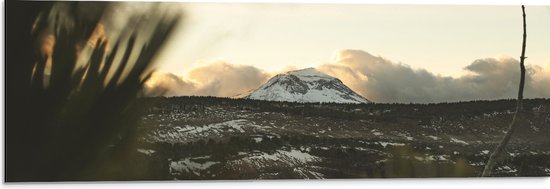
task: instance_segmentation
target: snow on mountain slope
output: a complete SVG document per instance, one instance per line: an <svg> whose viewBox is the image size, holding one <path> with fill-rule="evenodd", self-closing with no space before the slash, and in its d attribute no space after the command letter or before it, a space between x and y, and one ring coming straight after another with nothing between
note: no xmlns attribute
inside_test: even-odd
<svg viewBox="0 0 550 189"><path fill-rule="evenodd" d="M356 93L345 85L338 79L318 71L313 68L306 68L306 69L291 71L283 74L279 74L270 79L269 81L254 91L244 98L259 100L298 102L319 102L328 103L332 102L337 103L369 103L370 101Z"/></svg>

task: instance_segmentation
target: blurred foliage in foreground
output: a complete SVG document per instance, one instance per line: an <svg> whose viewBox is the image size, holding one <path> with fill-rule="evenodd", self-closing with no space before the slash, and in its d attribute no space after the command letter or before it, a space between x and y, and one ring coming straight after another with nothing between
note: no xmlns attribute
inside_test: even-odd
<svg viewBox="0 0 550 189"><path fill-rule="evenodd" d="M137 25L126 25L113 41L98 35L101 24L109 15L104 13L115 3L103 2L56 2L9 1L6 6L7 13L6 108L6 181L56 181L79 180L125 180L134 178L131 172L122 172L128 167L134 166L126 160L135 149L135 124L144 109L135 105L135 99L139 97L142 86L152 72L152 62L180 18L180 15L170 15L156 7L155 12L149 12L146 18L135 18ZM84 55L87 48L89 58L80 66L78 62ZM150 3L154 8L158 4Z"/></svg>

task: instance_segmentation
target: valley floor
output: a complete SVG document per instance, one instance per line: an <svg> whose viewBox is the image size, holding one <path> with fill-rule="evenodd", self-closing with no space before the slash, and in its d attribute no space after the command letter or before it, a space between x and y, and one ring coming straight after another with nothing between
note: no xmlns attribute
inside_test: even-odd
<svg viewBox="0 0 550 189"><path fill-rule="evenodd" d="M373 104L353 105L331 104L305 104L228 99L208 97L154 98L156 104L143 118L139 127L140 145L136 152L140 156L138 161L146 162L142 178L148 179L297 179L433 177L475 177L480 175L489 155L506 131L507 123L511 120L515 103L510 100L431 104ZM550 176L550 100L534 99L525 101L525 118L506 150L506 156L495 169L494 176Z"/></svg>

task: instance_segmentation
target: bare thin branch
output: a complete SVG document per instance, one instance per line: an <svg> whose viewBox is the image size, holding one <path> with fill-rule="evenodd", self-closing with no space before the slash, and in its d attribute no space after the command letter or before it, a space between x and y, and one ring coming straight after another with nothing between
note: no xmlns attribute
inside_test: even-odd
<svg viewBox="0 0 550 189"><path fill-rule="evenodd" d="M522 116L522 106L523 94L525 78L525 69L524 62L525 58L526 40L527 35L526 34L526 21L525 8L522 4L523 28L523 35L522 50L520 58L520 69L521 73L520 80L516 110L513 119L510 124L508 130L506 134L500 143L490 156L490 157L483 171L482 176L484 177L491 176L492 172L497 161L501 158L505 148L509 142L512 135L517 127L518 123Z"/></svg>

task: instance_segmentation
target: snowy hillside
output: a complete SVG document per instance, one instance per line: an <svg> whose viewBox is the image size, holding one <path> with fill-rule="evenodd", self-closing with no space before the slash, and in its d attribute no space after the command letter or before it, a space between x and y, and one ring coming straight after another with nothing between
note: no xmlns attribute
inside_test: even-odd
<svg viewBox="0 0 550 189"><path fill-rule="evenodd" d="M166 180L170 179L187 180L274 179L397 178L412 177L422 178L431 177L475 177L480 175L493 149L500 143L515 109L515 100L485 101L432 104L384 104L380 103L364 104L303 104L284 102L208 97L181 97L167 98L159 97L151 100L157 103L142 118L138 126L139 145L135 151L135 160L130 161L128 166L142 171L141 180ZM493 176L550 176L550 144L548 134L550 130L550 99L526 99L523 103L526 114L523 129L517 130L506 149L505 156L495 168Z"/></svg>
<svg viewBox="0 0 550 189"><path fill-rule="evenodd" d="M276 101L301 102L320 102L327 103L331 102L338 103L369 103L370 101L356 93L346 86L338 79L318 71L313 68L306 68L306 69L291 71L283 74L279 74L272 78L266 83L256 90L244 98L259 100Z"/></svg>

